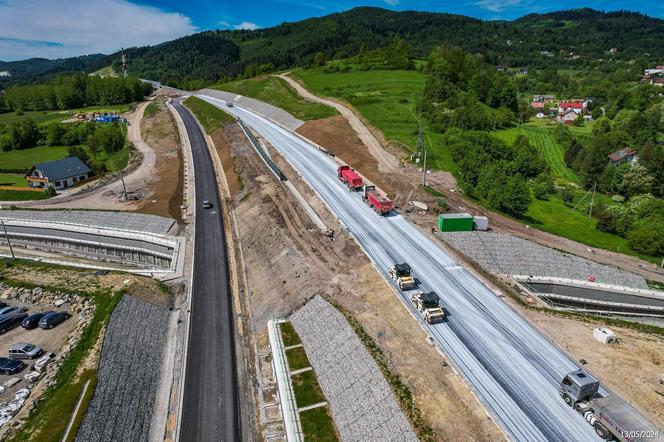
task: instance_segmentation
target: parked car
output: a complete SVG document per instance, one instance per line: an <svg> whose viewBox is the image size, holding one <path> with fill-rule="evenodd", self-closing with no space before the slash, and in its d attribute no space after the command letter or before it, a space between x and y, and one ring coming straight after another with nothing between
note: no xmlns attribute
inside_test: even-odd
<svg viewBox="0 0 664 442"><path fill-rule="evenodd" d="M205 209L209 209L213 207L213 205L210 201L206 200L204 201L203 202L203 208Z"/></svg>
<svg viewBox="0 0 664 442"><path fill-rule="evenodd" d="M21 324L24 319L27 318L28 314L23 312L19 313L12 313L0 317L0 334L4 333L9 330Z"/></svg>
<svg viewBox="0 0 664 442"><path fill-rule="evenodd" d="M58 312L54 312L47 314L40 319L39 323L39 327L43 329L50 329L69 318L70 314L65 311L60 311Z"/></svg>
<svg viewBox="0 0 664 442"><path fill-rule="evenodd" d="M21 371L26 365L24 361L4 357L0 357L0 373L9 375L17 373Z"/></svg>
<svg viewBox="0 0 664 442"><path fill-rule="evenodd" d="M0 317L5 316L12 313L22 313L28 310L24 307L12 306L7 306L1 309L0 310Z"/></svg>
<svg viewBox="0 0 664 442"><path fill-rule="evenodd" d="M22 327L26 329L34 329L38 327L39 322L46 314L53 313L53 311L48 311L46 312L39 312L31 314L25 318L21 324Z"/></svg>
<svg viewBox="0 0 664 442"><path fill-rule="evenodd" d="M34 359L42 355L44 352L42 348L32 344L24 343L18 343L12 345L9 350L9 357L13 359Z"/></svg>

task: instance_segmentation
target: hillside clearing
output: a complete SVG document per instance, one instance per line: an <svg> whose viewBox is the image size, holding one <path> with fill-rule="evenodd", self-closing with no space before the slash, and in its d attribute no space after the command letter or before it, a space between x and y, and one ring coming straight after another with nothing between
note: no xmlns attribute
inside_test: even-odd
<svg viewBox="0 0 664 442"><path fill-rule="evenodd" d="M379 129L389 143L409 152L416 151L418 123L415 107L417 99L423 90L426 79L426 75L416 71L392 70L370 71L356 71L344 73L326 73L319 69L296 69L291 72L291 76L303 82L305 87L316 95L341 99L350 104L372 125ZM456 172L457 168L452 159L451 154L442 144L442 135L438 133L428 132L424 140L428 155L427 162L430 167L441 170Z"/></svg>
<svg viewBox="0 0 664 442"><path fill-rule="evenodd" d="M295 117L302 120L311 120L324 118L337 115L337 111L331 107L309 101L303 98L281 78L271 77L260 77L244 80L238 80L217 85L213 87L215 89L235 93L260 100L269 103L290 113Z"/></svg>
<svg viewBox="0 0 664 442"><path fill-rule="evenodd" d="M68 146L39 146L34 148L6 151L0 151L0 171L26 171L30 169L34 164L49 161L65 158L68 154Z"/></svg>

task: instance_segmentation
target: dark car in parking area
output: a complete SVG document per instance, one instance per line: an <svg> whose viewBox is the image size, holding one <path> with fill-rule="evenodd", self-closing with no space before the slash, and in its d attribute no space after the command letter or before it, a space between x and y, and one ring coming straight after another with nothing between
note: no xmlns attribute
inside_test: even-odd
<svg viewBox="0 0 664 442"><path fill-rule="evenodd" d="M39 323L39 327L43 329L50 329L69 318L70 314L64 311L60 311L58 312L53 312L46 315L40 319Z"/></svg>
<svg viewBox="0 0 664 442"><path fill-rule="evenodd" d="M2 317L15 313L22 313L28 310L24 307L14 306L7 306L5 307L0 309L0 317Z"/></svg>
<svg viewBox="0 0 664 442"><path fill-rule="evenodd" d="M46 315L55 312L51 311L41 312L31 314L22 321L21 326L26 329L33 329L37 328L41 319Z"/></svg>
<svg viewBox="0 0 664 442"><path fill-rule="evenodd" d="M17 373L23 369L27 365L21 360L17 360L5 357L0 357L0 374L5 374L9 375Z"/></svg>
<svg viewBox="0 0 664 442"><path fill-rule="evenodd" d="M28 317L28 313L12 313L7 315L0 317L0 334L4 333L9 330L21 324L24 319Z"/></svg>

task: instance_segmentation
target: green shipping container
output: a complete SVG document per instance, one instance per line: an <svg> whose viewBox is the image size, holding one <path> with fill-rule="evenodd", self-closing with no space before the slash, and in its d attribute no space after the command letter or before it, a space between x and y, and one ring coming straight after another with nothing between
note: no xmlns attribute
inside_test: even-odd
<svg viewBox="0 0 664 442"><path fill-rule="evenodd" d="M443 214L439 215L438 224L440 231L444 232L467 231L473 231L473 218L470 214L462 213L455 213L453 214Z"/></svg>

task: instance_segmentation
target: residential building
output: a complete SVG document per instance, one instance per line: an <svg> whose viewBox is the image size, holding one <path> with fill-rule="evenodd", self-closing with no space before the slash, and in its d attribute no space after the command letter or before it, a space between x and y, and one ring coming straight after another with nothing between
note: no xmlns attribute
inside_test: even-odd
<svg viewBox="0 0 664 442"><path fill-rule="evenodd" d="M664 65L660 65L662 66L657 66L654 68L645 69L644 71L644 75L648 76L648 75L652 76L653 75L664 74Z"/></svg>
<svg viewBox="0 0 664 442"><path fill-rule="evenodd" d="M626 147L614 152L608 154L609 162L614 165L624 164L626 163L633 164L637 163L638 159L638 154L633 148Z"/></svg>
<svg viewBox="0 0 664 442"><path fill-rule="evenodd" d="M566 124L573 124L578 117L579 114L574 110L576 109L569 108L564 111L559 112L557 119L558 122Z"/></svg>
<svg viewBox="0 0 664 442"><path fill-rule="evenodd" d="M650 84L653 85L660 87L663 87L664 85L664 77L655 77L657 78L653 78L650 80Z"/></svg>
<svg viewBox="0 0 664 442"><path fill-rule="evenodd" d="M585 108L583 102L575 101L569 101L567 102L560 102L559 105L559 111L561 114L566 112L570 110L574 111L577 115L581 113Z"/></svg>
<svg viewBox="0 0 664 442"><path fill-rule="evenodd" d="M50 186L57 190L61 190L65 188L74 186L78 183L87 179L92 175L92 170L77 157L64 158L64 159L35 164L26 176L27 181L31 187L40 188L47 188Z"/></svg>

